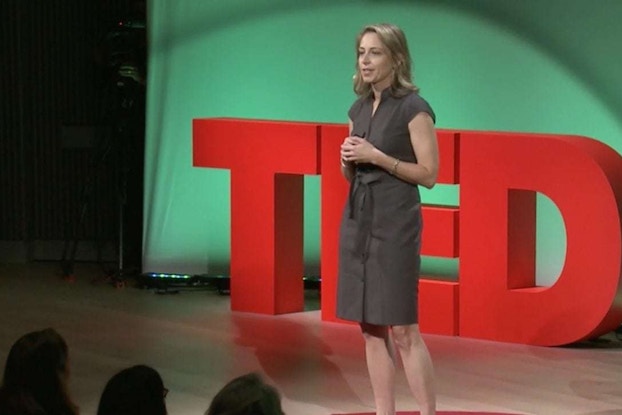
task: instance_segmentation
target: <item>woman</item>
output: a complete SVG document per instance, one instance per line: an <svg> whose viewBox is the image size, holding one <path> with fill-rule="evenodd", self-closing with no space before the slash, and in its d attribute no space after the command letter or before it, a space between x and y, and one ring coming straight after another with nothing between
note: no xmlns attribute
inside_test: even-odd
<svg viewBox="0 0 622 415"><path fill-rule="evenodd" d="M159 373L151 367L144 365L136 365L122 370L113 376L107 383L102 393L96 415L167 415L167 410L165 400L168 391L164 386L163 381Z"/></svg>
<svg viewBox="0 0 622 415"><path fill-rule="evenodd" d="M375 400L377 414L394 414L395 346L400 353L410 388L419 404L421 415L435 415L435 397L433 369L429 353L419 331L417 310L421 236L421 205L418 185L431 189L436 182L438 171L438 147L434 125L435 116L430 106L419 94L411 79L411 60L405 35L398 27L388 24L368 25L357 35L356 46L357 58L354 88L358 98L349 110L350 133L341 146L342 173L350 182L350 191L341 225L337 317L359 322L365 341L367 364Z"/></svg>
<svg viewBox="0 0 622 415"><path fill-rule="evenodd" d="M0 414L7 415L77 415L79 411L68 395L67 388L69 374L68 361L68 348L66 342L55 330L49 328L44 330L29 333L18 339L11 349L7 358L3 379L3 383L0 389Z"/></svg>
<svg viewBox="0 0 622 415"><path fill-rule="evenodd" d="M205 415L283 415L280 395L276 388L265 383L259 374L253 372L235 378L228 382L214 397Z"/></svg>

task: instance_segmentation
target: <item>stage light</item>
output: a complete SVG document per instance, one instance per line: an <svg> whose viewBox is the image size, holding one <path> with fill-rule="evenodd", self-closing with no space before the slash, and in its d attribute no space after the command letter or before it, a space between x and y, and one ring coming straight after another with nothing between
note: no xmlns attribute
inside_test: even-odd
<svg viewBox="0 0 622 415"><path fill-rule="evenodd" d="M179 280L188 280L193 278L193 276L192 275L184 274L180 274L160 273L146 273L142 275L148 278L170 279Z"/></svg>
<svg viewBox="0 0 622 415"><path fill-rule="evenodd" d="M224 275L214 275L202 274L196 275L171 273L149 272L139 275L138 282L140 286L146 288L156 288L160 290L164 289L168 292L174 292L168 288L203 288L210 287L222 294L230 294L230 276ZM303 276L304 289L309 290L321 290L321 278L318 276Z"/></svg>
<svg viewBox="0 0 622 415"><path fill-rule="evenodd" d="M229 277L221 275L209 275L205 274L197 275L174 273L148 272L140 275L138 279L139 286L146 288L155 288L161 292L172 293L179 292L179 289L199 289L211 288L216 290L222 294L229 294Z"/></svg>

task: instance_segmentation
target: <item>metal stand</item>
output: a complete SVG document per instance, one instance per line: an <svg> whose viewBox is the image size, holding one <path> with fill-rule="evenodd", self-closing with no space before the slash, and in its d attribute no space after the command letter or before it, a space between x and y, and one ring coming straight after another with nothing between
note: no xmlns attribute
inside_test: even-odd
<svg viewBox="0 0 622 415"><path fill-rule="evenodd" d="M67 280L75 279L74 275L76 255L79 242L79 234L83 229L87 211L92 201L95 180L100 172L104 170L105 162L116 149L116 158L114 171L116 178L117 228L117 253L116 269L105 270L104 282L109 282L119 288L124 287L128 276L136 276L140 274L140 266L126 269L125 257L127 248L125 238L126 232L125 223L127 219L126 210L128 199L128 179L131 161L129 146L138 140L144 140L144 117L138 116L144 110L136 96L137 90L128 88L118 80L112 93L112 102L106 102L104 106L104 123L106 127L106 131L102 138L101 155L94 157L91 167L91 172L82 189L79 214L77 220L74 224L72 237L68 237L65 242L61 263L63 278ZM103 263L100 243L98 249L98 262ZM140 168L139 180L142 188L142 168ZM139 167L142 167L142 152L138 152L141 159ZM142 205L137 208L142 210Z"/></svg>

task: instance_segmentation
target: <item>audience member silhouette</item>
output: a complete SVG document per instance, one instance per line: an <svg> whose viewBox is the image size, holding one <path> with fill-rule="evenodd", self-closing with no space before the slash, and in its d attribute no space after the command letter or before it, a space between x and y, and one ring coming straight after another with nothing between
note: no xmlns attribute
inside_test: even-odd
<svg viewBox="0 0 622 415"><path fill-rule="evenodd" d="M61 335L51 328L27 333L17 340L10 349L5 366L2 385L0 389L0 415L76 415L80 412L69 396L67 387L69 375L68 360L68 347Z"/></svg>
<svg viewBox="0 0 622 415"><path fill-rule="evenodd" d="M265 383L259 374L255 373L250 373L245 375L235 378L226 384L214 397L205 415L283 415L280 395L276 388Z"/></svg>
<svg viewBox="0 0 622 415"><path fill-rule="evenodd" d="M122 370L113 376L107 383L101 396L98 408L97 415L167 415L165 399L168 391L164 386L161 376L155 369L145 365L137 365Z"/></svg>

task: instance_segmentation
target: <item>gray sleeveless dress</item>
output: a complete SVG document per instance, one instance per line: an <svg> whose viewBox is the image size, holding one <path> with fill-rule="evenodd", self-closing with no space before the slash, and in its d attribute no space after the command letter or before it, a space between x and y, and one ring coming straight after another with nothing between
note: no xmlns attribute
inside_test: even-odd
<svg viewBox="0 0 622 415"><path fill-rule="evenodd" d="M420 195L417 186L392 176L386 170L370 165L358 165L350 187L349 195L343 214L340 231L338 288L337 297L337 318L379 325L405 325L418 323L417 305L422 223ZM389 87L383 91L380 103L372 117L373 96L360 98L351 107L348 114L353 123L352 135L364 137L383 152L406 162L416 162L416 156L411 145L408 124L419 112L428 112L435 120L435 116L429 104L415 92L400 98L394 97Z"/></svg>

